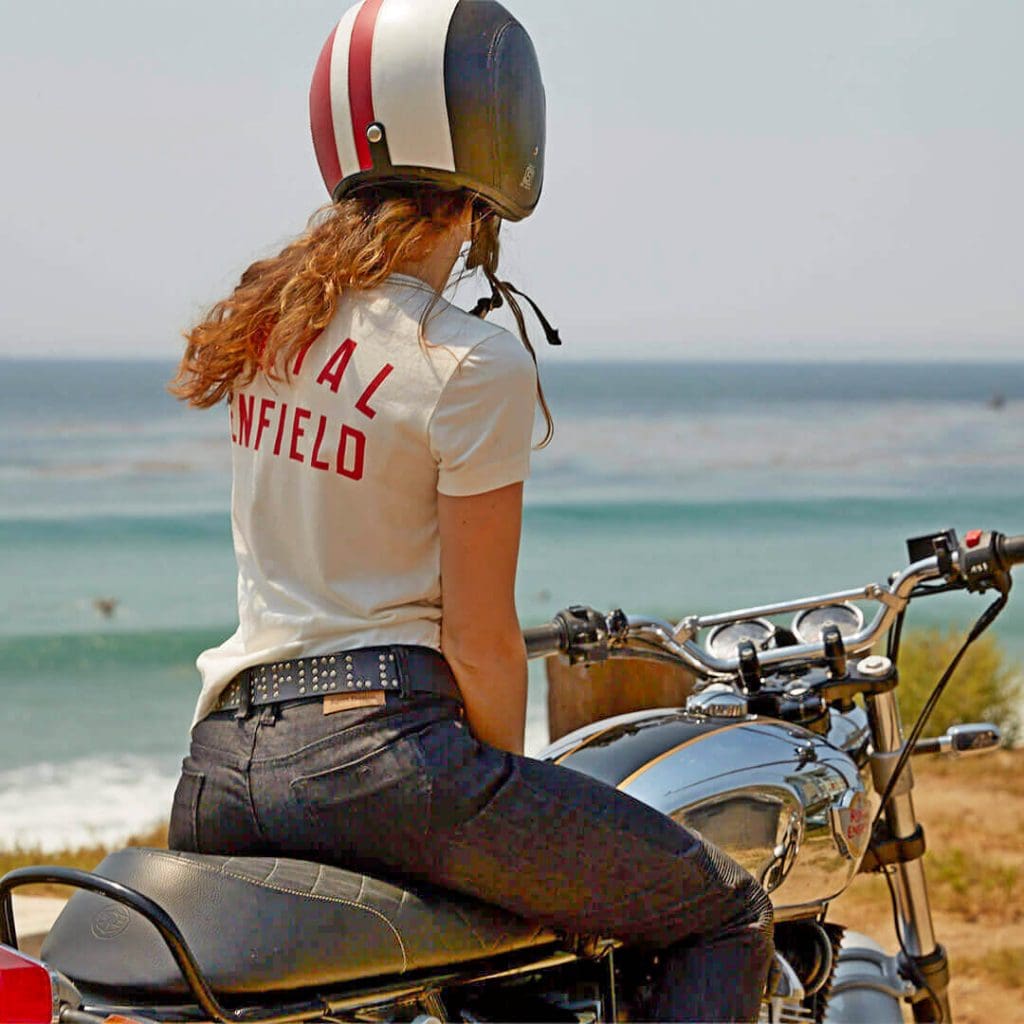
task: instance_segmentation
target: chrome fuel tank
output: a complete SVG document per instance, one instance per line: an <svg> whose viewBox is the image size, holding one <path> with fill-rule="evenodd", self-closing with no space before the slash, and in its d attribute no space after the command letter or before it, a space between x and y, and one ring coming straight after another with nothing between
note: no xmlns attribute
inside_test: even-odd
<svg viewBox="0 0 1024 1024"><path fill-rule="evenodd" d="M706 837L754 875L770 893L778 919L802 916L843 891L856 874L869 838L870 806L855 760L827 739L796 726L764 718L715 719L670 709L651 709L597 722L564 737L538 756L595 777L645 802Z"/></svg>

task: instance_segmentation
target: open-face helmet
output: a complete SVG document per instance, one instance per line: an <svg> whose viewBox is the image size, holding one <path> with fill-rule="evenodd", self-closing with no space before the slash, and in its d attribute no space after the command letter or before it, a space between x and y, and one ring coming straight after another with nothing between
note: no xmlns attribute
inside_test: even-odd
<svg viewBox="0 0 1024 1024"><path fill-rule="evenodd" d="M363 0L346 13L328 39L316 65L310 95L311 126L317 158L325 184L335 202L364 185L406 182L432 183L447 188L464 188L480 196L503 218L520 221L534 211L543 185L545 138L545 96L535 49L524 27L496 0Z"/></svg>

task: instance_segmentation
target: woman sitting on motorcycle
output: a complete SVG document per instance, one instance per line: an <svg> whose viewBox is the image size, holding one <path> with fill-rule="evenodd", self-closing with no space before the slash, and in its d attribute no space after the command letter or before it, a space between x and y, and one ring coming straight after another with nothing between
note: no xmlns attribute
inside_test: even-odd
<svg viewBox="0 0 1024 1024"><path fill-rule="evenodd" d="M252 264L233 293L190 332L175 391L195 406L229 404L233 460L232 524L238 565L239 631L198 660L204 684L172 814L171 845L189 851L297 857L466 893L558 930L613 937L660 953L649 1015L664 1020L735 1020L756 1018L771 951L770 904L755 881L718 851L647 805L581 774L523 757L527 663L513 598L522 508L539 384L514 291L497 279L499 225L532 214L543 182L545 100L534 49L526 31L494 0L366 0L346 14L324 47L311 84L311 118L317 158L333 202L278 256ZM482 269L493 289L480 314L502 300L514 310L523 340L451 305L441 295L465 246L467 270Z"/></svg>

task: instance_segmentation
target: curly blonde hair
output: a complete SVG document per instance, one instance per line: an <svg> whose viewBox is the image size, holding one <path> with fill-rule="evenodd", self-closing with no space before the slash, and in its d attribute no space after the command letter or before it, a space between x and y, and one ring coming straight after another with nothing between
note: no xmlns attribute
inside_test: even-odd
<svg viewBox="0 0 1024 1024"><path fill-rule="evenodd" d="M249 265L231 295L215 304L200 322L185 334L186 348L171 386L171 393L199 408L212 407L248 385L261 373L276 381L287 379L296 358L330 324L344 291L373 289L390 276L398 265L423 259L453 225L473 206L473 238L465 269L482 268L495 296L501 295L515 317L521 338L536 363L536 355L528 337L522 312L506 282L497 280L500 218L469 193L424 186L391 190L380 186L353 194L316 212L304 232L275 256ZM541 445L549 443L553 432L550 411L538 381L538 395L548 429ZM432 306L423 314L425 323Z"/></svg>

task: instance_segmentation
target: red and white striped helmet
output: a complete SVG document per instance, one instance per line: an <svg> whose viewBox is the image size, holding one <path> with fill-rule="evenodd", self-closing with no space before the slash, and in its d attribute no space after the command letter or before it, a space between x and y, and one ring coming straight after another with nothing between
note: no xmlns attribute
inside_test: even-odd
<svg viewBox="0 0 1024 1024"><path fill-rule="evenodd" d="M326 42L315 69L310 96L311 125L317 158L326 185L335 202L362 184L381 182L426 182L468 189L481 195L502 217L517 221L531 214L539 199L543 181L545 138L545 96L534 46L523 26L496 0L362 0L346 13Z"/></svg>

